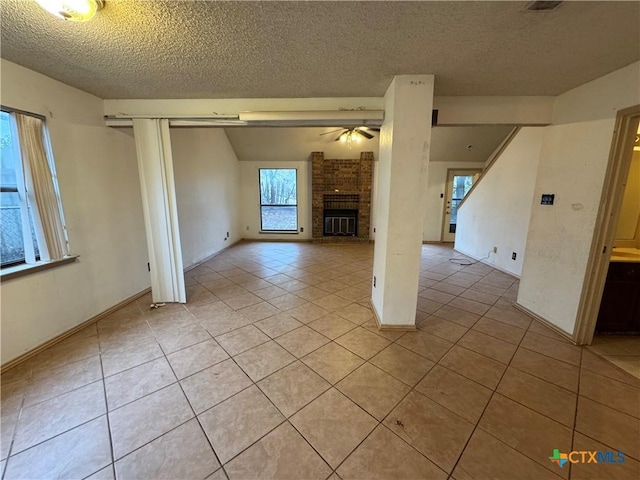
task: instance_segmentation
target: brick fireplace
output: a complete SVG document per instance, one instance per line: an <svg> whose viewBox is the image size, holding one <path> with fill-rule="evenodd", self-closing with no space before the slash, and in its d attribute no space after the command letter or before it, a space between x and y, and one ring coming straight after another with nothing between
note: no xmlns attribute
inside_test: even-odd
<svg viewBox="0 0 640 480"><path fill-rule="evenodd" d="M312 235L314 240L335 241L361 241L369 239L371 207L371 194L373 163L373 152L360 152L360 158L352 159L324 159L324 152L312 152Z"/></svg>

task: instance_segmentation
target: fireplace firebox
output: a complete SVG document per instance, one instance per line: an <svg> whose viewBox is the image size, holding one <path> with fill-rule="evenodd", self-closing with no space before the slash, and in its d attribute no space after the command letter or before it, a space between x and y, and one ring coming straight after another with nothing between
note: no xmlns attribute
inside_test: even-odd
<svg viewBox="0 0 640 480"><path fill-rule="evenodd" d="M323 236L357 236L357 224L358 210L324 210L324 227Z"/></svg>
<svg viewBox="0 0 640 480"><path fill-rule="evenodd" d="M325 194L323 200L324 205L323 214L323 236L357 236L358 211L359 199L359 194Z"/></svg>

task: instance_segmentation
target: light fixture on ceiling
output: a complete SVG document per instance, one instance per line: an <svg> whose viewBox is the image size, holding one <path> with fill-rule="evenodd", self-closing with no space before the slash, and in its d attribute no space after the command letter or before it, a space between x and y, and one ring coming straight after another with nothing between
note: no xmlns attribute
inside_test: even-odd
<svg viewBox="0 0 640 480"><path fill-rule="evenodd" d="M97 11L104 7L104 0L36 0L38 5L53 15L59 18L70 21L79 22L85 22L93 18Z"/></svg>
<svg viewBox="0 0 640 480"><path fill-rule="evenodd" d="M361 142L361 138L356 129L349 129L342 133L339 137L340 142L346 143L349 148L351 148L352 141L357 143Z"/></svg>
<svg viewBox="0 0 640 480"><path fill-rule="evenodd" d="M343 128L322 133L320 136L335 134L335 132L341 132L335 139L335 141L339 141L346 144L350 149L352 142L360 143L364 139L370 139L374 138L373 132L380 132L380 128L375 127L359 126L361 127L349 128Z"/></svg>

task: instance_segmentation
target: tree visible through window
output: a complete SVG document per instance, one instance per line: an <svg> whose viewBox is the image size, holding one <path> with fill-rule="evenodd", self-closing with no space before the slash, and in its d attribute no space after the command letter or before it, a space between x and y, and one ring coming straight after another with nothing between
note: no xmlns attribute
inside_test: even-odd
<svg viewBox="0 0 640 480"><path fill-rule="evenodd" d="M297 218L297 173L296 169L260 169L259 174L261 213L261 231L297 231L298 227Z"/></svg>

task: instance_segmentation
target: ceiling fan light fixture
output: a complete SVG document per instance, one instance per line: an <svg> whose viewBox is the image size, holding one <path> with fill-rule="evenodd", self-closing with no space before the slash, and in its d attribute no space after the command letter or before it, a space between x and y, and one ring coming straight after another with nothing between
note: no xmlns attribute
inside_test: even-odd
<svg viewBox="0 0 640 480"><path fill-rule="evenodd" d="M64 20L76 22L86 22L93 18L98 10L104 7L104 0L36 0L37 4L42 8L53 15Z"/></svg>

